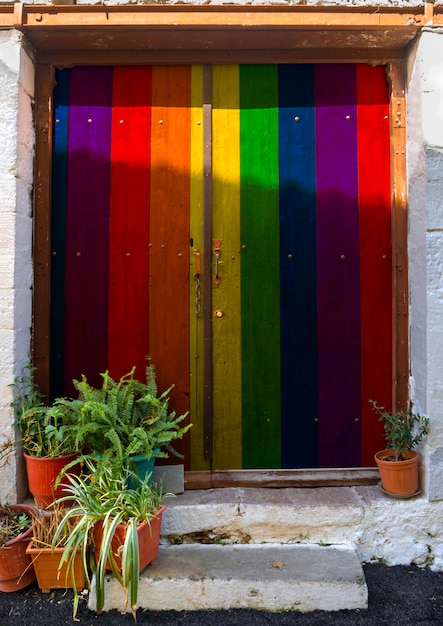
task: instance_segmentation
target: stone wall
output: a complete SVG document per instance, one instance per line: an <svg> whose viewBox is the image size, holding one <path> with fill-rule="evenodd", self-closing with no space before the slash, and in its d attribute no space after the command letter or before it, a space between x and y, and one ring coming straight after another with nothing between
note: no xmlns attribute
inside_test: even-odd
<svg viewBox="0 0 443 626"><path fill-rule="evenodd" d="M417 409L431 416L431 427L424 450L426 485L430 500L443 500L443 321L442 314L443 292L443 32L425 30L410 52L408 66L408 169L409 191L409 265L410 287L411 369L411 393Z"/></svg>
<svg viewBox="0 0 443 626"><path fill-rule="evenodd" d="M21 46L21 35L13 31L0 31L0 250L0 445L8 439L14 439L14 415L10 405L13 398L13 391L9 386L30 358L30 346L32 295L32 207L34 138L33 118L34 74L32 61ZM25 488L21 466L16 469L16 459L13 455L4 463L0 472L0 502L12 502L22 497Z"/></svg>

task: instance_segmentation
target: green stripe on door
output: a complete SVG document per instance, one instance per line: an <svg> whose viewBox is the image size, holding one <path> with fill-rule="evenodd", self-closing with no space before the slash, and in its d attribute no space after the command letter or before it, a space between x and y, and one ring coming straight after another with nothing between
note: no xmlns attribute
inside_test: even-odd
<svg viewBox="0 0 443 626"><path fill-rule="evenodd" d="M280 376L279 263L279 200L278 139L278 85L277 66L267 65L240 66L240 165L241 187L241 262L242 332L243 432L243 468L278 468L281 464Z"/></svg>

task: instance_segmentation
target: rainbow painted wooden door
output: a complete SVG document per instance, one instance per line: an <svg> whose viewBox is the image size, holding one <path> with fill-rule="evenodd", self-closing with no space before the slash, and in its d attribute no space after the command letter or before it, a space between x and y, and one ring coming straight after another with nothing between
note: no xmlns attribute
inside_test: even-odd
<svg viewBox="0 0 443 626"><path fill-rule="evenodd" d="M193 428L184 449L189 469L341 467L372 465L373 454L382 444L380 425L370 410L369 397L389 406L392 386L390 171L389 94L383 68L352 64L326 65L233 65L212 67L211 112L212 240L219 240L219 255L213 255L214 241L204 241L204 159L208 117L203 108L204 76L203 67L153 67L75 68L58 72L55 100L52 238L53 242L51 357L53 394L69 388L69 381L83 373L93 377L108 367L115 377L134 365L142 372L147 353L155 360L162 388L175 383L172 404L179 411L190 409ZM201 259L204 254L212 255L212 378L213 431L212 462L203 457L204 346Z"/></svg>

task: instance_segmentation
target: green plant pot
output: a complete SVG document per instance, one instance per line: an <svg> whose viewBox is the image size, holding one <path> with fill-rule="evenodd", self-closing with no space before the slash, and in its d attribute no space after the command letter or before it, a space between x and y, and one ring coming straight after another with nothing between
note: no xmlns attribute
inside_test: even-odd
<svg viewBox="0 0 443 626"><path fill-rule="evenodd" d="M131 467L143 482L148 474L151 474L151 478L148 480L148 484L152 484L152 475L155 462L155 456L147 457L142 455L138 455L130 458L131 463L135 467ZM130 488L136 488L135 481L130 480L129 483Z"/></svg>

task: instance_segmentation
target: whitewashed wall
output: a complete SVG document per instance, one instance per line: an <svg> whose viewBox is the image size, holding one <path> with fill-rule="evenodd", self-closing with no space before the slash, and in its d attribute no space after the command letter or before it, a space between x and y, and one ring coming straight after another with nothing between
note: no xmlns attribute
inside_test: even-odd
<svg viewBox="0 0 443 626"><path fill-rule="evenodd" d="M0 277L0 445L5 439L14 437L14 416L10 404L13 398L13 391L9 386L29 360L32 294L32 267L31 260L32 238L32 202L34 139L33 120L34 74L32 61L21 47L21 36L15 31L0 31ZM22 497L24 489L21 467L16 468L16 460L13 456L0 470L0 503L13 502Z"/></svg>
<svg viewBox="0 0 443 626"><path fill-rule="evenodd" d="M410 322L411 326L411 389L416 408L431 416L431 429L424 448L425 474L428 495L431 500L443 500L443 31L424 31L409 55L408 79L408 153L409 207Z"/></svg>

